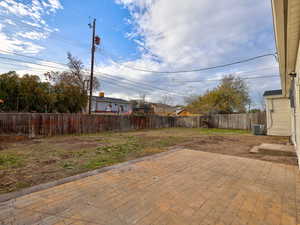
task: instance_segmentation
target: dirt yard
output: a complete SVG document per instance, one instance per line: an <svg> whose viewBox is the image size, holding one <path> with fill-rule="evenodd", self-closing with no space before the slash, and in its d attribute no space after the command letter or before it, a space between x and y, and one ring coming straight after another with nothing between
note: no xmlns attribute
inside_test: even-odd
<svg viewBox="0 0 300 225"><path fill-rule="evenodd" d="M254 136L245 131L235 130L213 129L203 129L174 128L170 129L164 129L148 130L129 132L109 132L96 134L77 136L66 136L36 139L12 138L0 138L0 194L17 190L34 185L51 181L106 166L148 155L166 151L171 147L178 146L185 147L194 150L211 152L253 158L281 163L296 165L297 161L295 157L272 156L262 155L254 155L249 153L250 148L264 142L286 144L289 139L280 137Z"/></svg>

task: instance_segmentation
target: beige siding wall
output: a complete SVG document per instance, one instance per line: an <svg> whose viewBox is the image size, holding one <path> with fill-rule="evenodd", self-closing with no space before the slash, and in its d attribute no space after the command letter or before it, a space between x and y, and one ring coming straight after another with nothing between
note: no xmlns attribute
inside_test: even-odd
<svg viewBox="0 0 300 225"><path fill-rule="evenodd" d="M267 115L267 134L269 135L282 136L291 136L291 112L290 108L289 99L287 98L282 97L278 96L277 97L273 96L271 98L271 96L267 98L266 97Z"/></svg>
<svg viewBox="0 0 300 225"><path fill-rule="evenodd" d="M292 124L293 122L292 132L293 134L292 139L295 145L298 157L298 162L300 167L300 53L298 50L298 54L296 66L296 71L297 75L295 81L295 87L294 85L295 91L295 109L292 110Z"/></svg>

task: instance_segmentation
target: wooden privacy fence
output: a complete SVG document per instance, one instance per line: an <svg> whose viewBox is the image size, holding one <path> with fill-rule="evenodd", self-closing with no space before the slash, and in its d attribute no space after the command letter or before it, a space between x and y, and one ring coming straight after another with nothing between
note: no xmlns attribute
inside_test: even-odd
<svg viewBox="0 0 300 225"><path fill-rule="evenodd" d="M165 128L176 127L187 127L191 128L208 127L232 129L244 129L249 130L254 123L265 124L265 115L260 113L252 114L239 114L215 115L208 117L175 117L153 116L127 116L105 115L68 114L53 114L31 113L0 113L0 135L23 135L31 137L40 136L50 136L70 134L76 134L95 133L103 131L122 131L140 129Z"/></svg>
<svg viewBox="0 0 300 225"><path fill-rule="evenodd" d="M265 112L259 112L255 113L251 113L233 114L220 114L212 115L210 118L210 126L216 128L230 129L234 129L251 130L254 123L255 124L261 124L265 125L266 123L266 116Z"/></svg>
<svg viewBox="0 0 300 225"><path fill-rule="evenodd" d="M68 114L50 114L28 113L0 113L0 134L11 134L24 135L32 137L37 136L49 136L69 134L74 134L95 133L103 131L118 130L128 130L154 128L166 128L175 126L175 120L171 117L149 116L125 116L103 115Z"/></svg>

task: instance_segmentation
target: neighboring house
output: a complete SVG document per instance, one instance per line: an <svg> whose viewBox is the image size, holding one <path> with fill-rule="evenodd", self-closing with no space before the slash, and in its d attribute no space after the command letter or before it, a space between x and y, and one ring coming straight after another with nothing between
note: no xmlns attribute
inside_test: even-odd
<svg viewBox="0 0 300 225"><path fill-rule="evenodd" d="M175 112L176 111L176 107L160 103L154 103L146 102L139 100L131 100L131 101L133 108L133 112L137 114L149 115L153 115L168 116Z"/></svg>
<svg viewBox="0 0 300 225"><path fill-rule="evenodd" d="M182 108L180 108L176 110L175 116L180 116L184 117L191 116L203 116L203 114L194 114L190 112L186 109Z"/></svg>
<svg viewBox="0 0 300 225"><path fill-rule="evenodd" d="M130 102L122 99L116 98L104 97L104 93L100 93L100 96L93 96L92 99L92 111L93 113L112 114L124 114L124 115L133 113L132 112L132 107Z"/></svg>
<svg viewBox="0 0 300 225"><path fill-rule="evenodd" d="M285 114L290 112L291 126L291 139L295 146L298 157L298 163L300 163L300 51L299 47L300 35L300 0L272 0L273 18L275 31L275 35L278 58L280 75L282 91L281 96L284 98L289 98L290 104L286 104L280 107L287 107Z"/></svg>
<svg viewBox="0 0 300 225"><path fill-rule="evenodd" d="M176 107L161 103L150 103L150 107L154 109L153 110L154 114L164 116L168 116L175 112L176 111Z"/></svg>
<svg viewBox="0 0 300 225"><path fill-rule="evenodd" d="M153 108L149 107L149 105L139 105L141 106L137 106L133 108L133 113L141 115L154 115L154 113Z"/></svg>
<svg viewBox="0 0 300 225"><path fill-rule="evenodd" d="M291 115L290 102L289 98L283 96L282 94L282 90L272 90L270 91L266 91L264 94L265 101L266 105L267 125L267 135L284 136L291 136Z"/></svg>
<svg viewBox="0 0 300 225"><path fill-rule="evenodd" d="M185 109L180 109L176 111L176 116L192 116L192 114Z"/></svg>
<svg viewBox="0 0 300 225"><path fill-rule="evenodd" d="M130 102L132 106L132 110L134 114L145 115L150 115L154 114L153 108L150 105L150 104L141 100L131 100Z"/></svg>

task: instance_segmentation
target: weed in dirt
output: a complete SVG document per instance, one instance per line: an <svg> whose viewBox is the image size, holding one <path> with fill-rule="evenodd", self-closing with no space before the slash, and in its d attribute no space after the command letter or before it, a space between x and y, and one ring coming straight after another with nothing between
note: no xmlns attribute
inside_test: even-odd
<svg viewBox="0 0 300 225"><path fill-rule="evenodd" d="M16 184L16 189L20 189L29 187L30 185L31 187L30 183L27 183L22 181L18 181Z"/></svg>
<svg viewBox="0 0 300 225"><path fill-rule="evenodd" d="M250 132L246 130L227 129L208 128L199 128L197 129L201 132L199 133L206 134L249 134Z"/></svg>
<svg viewBox="0 0 300 225"><path fill-rule="evenodd" d="M96 157L88 162L86 163L84 167L90 169L94 169L101 166L110 165L114 163L121 162L125 160L131 154L133 154L143 150L144 146L140 143L139 143L135 137L129 136L127 139L126 143L121 144L117 144L106 146L102 146L97 148L96 151Z"/></svg>
<svg viewBox="0 0 300 225"><path fill-rule="evenodd" d="M154 141L151 143L150 144L151 146L159 148L167 147L173 145L177 144L180 141L184 141L184 139L183 138L175 137L169 136L171 137L167 137L163 139L159 139Z"/></svg>
<svg viewBox="0 0 300 225"><path fill-rule="evenodd" d="M0 154L0 169L3 169L14 168L22 166L22 158L16 155L12 154Z"/></svg>
<svg viewBox="0 0 300 225"><path fill-rule="evenodd" d="M75 167L75 165L73 163L69 162L65 162L62 164L62 168L67 169L74 169Z"/></svg>

